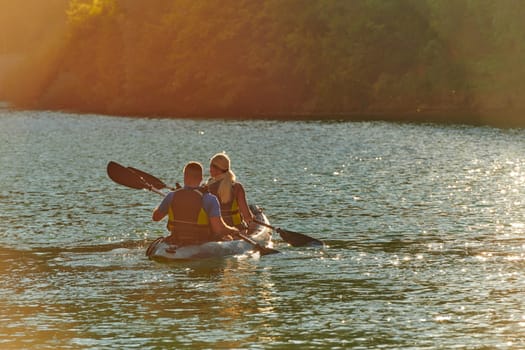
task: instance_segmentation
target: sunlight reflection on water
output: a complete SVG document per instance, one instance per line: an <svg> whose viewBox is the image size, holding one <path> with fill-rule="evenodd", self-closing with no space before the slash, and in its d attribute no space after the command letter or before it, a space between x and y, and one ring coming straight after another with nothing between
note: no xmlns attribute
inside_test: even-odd
<svg viewBox="0 0 525 350"><path fill-rule="evenodd" d="M297 346L305 349L336 348L520 348L525 346L525 280L522 273L525 263L525 167L523 130L502 130L477 127L371 123L276 122L270 121L238 122L112 118L99 116L0 111L0 266L2 273L0 296L0 345L4 348L98 348L283 348ZM327 243L326 250L287 247L276 234L276 247L283 253L258 259L249 257L179 264L154 264L143 255L148 242L165 232L163 226L150 221L151 210L160 199L146 192L121 188L108 179L104 168L110 159L149 171L171 184L181 180L181 166L191 158L205 163L218 150L227 150L233 160L233 169L248 190L249 200L264 207L273 225L319 237Z"/></svg>

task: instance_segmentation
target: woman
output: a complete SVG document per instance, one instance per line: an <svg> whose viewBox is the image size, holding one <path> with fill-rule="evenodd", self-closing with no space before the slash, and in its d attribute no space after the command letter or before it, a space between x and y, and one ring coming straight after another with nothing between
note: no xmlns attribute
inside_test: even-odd
<svg viewBox="0 0 525 350"><path fill-rule="evenodd" d="M224 153L219 153L210 158L210 173L211 177L207 184L209 192L218 197L221 208L221 214L226 224L242 229L251 223L253 219L253 213L251 212L247 203L245 191L241 183L236 182L236 177L231 168L230 158Z"/></svg>

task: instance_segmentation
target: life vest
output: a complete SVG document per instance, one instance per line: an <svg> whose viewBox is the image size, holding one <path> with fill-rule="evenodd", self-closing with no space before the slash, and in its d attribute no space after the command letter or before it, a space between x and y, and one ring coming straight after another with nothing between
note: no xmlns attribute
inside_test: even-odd
<svg viewBox="0 0 525 350"><path fill-rule="evenodd" d="M243 220L239 208L238 202L236 196L237 192L235 184L232 187L232 198L229 202L225 203L222 202L218 195L218 191L220 184L222 180L218 181L208 185L208 191L218 197L220 205L221 211L221 215L227 225L239 227Z"/></svg>
<svg viewBox="0 0 525 350"><path fill-rule="evenodd" d="M168 230L171 232L172 238L176 243L181 245L198 244L214 240L209 225L209 220L208 216L204 210L202 204L202 198L204 193L197 189L180 188L174 191L173 198L168 211Z"/></svg>

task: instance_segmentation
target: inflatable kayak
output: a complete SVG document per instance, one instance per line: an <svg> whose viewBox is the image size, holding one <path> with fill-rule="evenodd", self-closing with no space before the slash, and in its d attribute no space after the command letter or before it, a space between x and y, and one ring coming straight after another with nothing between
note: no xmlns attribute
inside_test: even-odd
<svg viewBox="0 0 525 350"><path fill-rule="evenodd" d="M255 223L251 224L247 234L241 239L237 239L230 241L212 241L197 245L177 246L166 242L165 237L161 237L151 243L146 252L146 254L150 259L160 261L194 260L198 259L217 258L228 256L240 255L258 251L262 254L270 254L278 251L271 249L272 243L271 239L272 235L271 229L267 226ZM269 225L269 222L266 216L259 208L253 206L251 207L257 221Z"/></svg>

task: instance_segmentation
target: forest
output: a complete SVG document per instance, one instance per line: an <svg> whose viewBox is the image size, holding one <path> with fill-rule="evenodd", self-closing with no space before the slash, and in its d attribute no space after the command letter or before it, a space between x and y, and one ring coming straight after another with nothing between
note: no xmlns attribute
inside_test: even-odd
<svg viewBox="0 0 525 350"><path fill-rule="evenodd" d="M236 0L207 1L187 0L0 0L0 99L15 108L44 109L132 116L254 119L252 118L387 120L431 121L525 127L525 0Z"/></svg>

